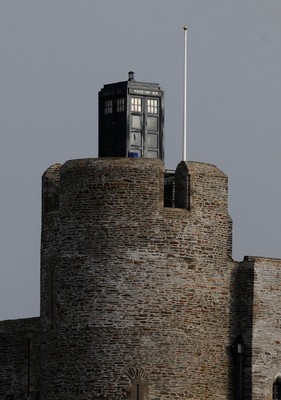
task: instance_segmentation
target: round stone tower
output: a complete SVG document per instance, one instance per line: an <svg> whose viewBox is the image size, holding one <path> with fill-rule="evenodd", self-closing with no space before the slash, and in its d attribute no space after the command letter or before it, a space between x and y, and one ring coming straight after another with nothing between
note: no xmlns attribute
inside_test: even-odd
<svg viewBox="0 0 281 400"><path fill-rule="evenodd" d="M41 271L41 311L42 323L41 346L41 392L43 400L126 399L142 400L207 399L228 399L228 366L230 273L227 262L230 246L231 223L227 211L227 177L213 165L194 163L180 163L175 176L176 208L164 208L164 169L161 161L152 159L108 158L67 161L63 166L56 164L48 169L43 176Z"/></svg>

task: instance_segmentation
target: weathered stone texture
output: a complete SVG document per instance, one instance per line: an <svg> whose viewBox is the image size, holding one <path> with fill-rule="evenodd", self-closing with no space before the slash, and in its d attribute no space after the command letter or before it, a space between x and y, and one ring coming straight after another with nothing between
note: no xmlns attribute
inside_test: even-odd
<svg viewBox="0 0 281 400"><path fill-rule="evenodd" d="M43 398L49 400L61 398L79 399L97 398L101 395L113 396L119 391L130 391L131 380L128 375L129 368L142 368L146 374L150 399L170 400L175 398L228 399L230 333L229 328L230 280L232 265L228 261L229 216L227 210L227 177L213 165L189 163L191 202L190 210L163 208L163 165L159 160L133 159L91 159L69 161L60 168L59 211L44 212L42 235L42 307L43 327L41 349L41 373ZM50 297L50 269L55 275L53 291ZM55 313L51 324L49 316L52 301L55 301Z"/></svg>
<svg viewBox="0 0 281 400"><path fill-rule="evenodd" d="M39 387L39 338L40 318L30 318L26 319L0 321L0 400L5 399L14 394L14 400L22 400L26 399L28 394L34 393Z"/></svg>
<svg viewBox="0 0 281 400"><path fill-rule="evenodd" d="M245 388L245 399L260 400L272 400L272 386L275 379L281 375L281 310L280 306L281 294L281 260L256 257L246 257L244 262L241 265L248 277L248 293L244 293L245 297L244 304L244 310L245 310L242 328L244 332L246 344L248 349L246 363L247 370L245 372L246 383Z"/></svg>
<svg viewBox="0 0 281 400"><path fill-rule="evenodd" d="M234 400L237 389L237 361L240 355L234 352L237 338L244 338L243 365L243 400L270 400L272 396L272 385L276 377L281 375L280 345L281 341L280 280L281 260L247 257L241 263L232 261L232 223L227 210L227 177L213 165L193 162L180 162L174 176L165 174L169 187L164 191L164 168L161 161L149 159L98 159L70 160L63 165L55 164L46 171L42 179L41 301L41 318L1 322L0 369L0 399L13 394L15 400L23 400L40 388L40 400L130 400L166 400L183 399Z"/></svg>

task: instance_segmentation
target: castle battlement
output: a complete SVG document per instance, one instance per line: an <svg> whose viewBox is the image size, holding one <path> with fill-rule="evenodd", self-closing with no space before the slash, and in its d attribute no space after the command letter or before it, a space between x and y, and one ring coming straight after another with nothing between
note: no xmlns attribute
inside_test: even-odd
<svg viewBox="0 0 281 400"><path fill-rule="evenodd" d="M64 165L56 164L47 169L43 176L43 203L51 203L51 198L60 195L60 203L64 201L63 193L67 191L74 193L84 193L104 191L103 199L114 195L115 202L119 195L118 187L122 196L126 190L126 197L123 196L123 205L129 203L134 207L141 198L141 208L147 209L143 205L147 200L148 205L156 204L160 207L164 207L164 165L159 159L108 158L98 159L80 159L67 161ZM174 173L175 189L175 203L173 207L191 210L200 208L213 209L221 208L222 211L227 212L227 200L228 192L226 175L213 165L195 162L181 162ZM49 210L47 205L47 211L54 211L52 205ZM105 200L102 205L106 206Z"/></svg>

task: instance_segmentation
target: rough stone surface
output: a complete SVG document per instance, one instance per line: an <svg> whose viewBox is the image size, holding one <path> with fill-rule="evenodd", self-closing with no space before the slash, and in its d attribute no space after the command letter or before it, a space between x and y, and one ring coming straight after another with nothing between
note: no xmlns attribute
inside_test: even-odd
<svg viewBox="0 0 281 400"><path fill-rule="evenodd" d="M245 375L245 400L251 399L260 400L272 400L272 385L276 378L281 376L281 310L280 306L281 294L281 260L256 257L246 257L240 266L242 275L244 279L240 286L240 311L241 309L238 329L244 334L246 348L247 350L246 355L244 377Z"/></svg>
<svg viewBox="0 0 281 400"><path fill-rule="evenodd" d="M40 400L114 399L157 400L192 399L224 400L235 398L235 358L232 351L232 345L238 335L243 335L246 352L244 359L244 400L271 399L273 380L281 374L279 350L281 339L281 313L277 306L281 297L280 282L281 260L247 258L239 264L231 259L232 235L232 223L227 210L227 177L213 165L193 162L179 164L169 192L173 192L175 208L164 207L164 167L160 160L112 158L75 160L51 166L42 177L41 303L40 332L36 337L40 342L40 353L32 366L40 376L32 390L40 390ZM13 326L2 322L0 326L15 346L8 359L10 366L17 365L16 352L21 353L21 348L13 334ZM20 326L23 337L29 328L19 320L10 323ZM15 387L15 399L21 400L26 397ZM18 378L17 388L24 387L23 378ZM6 395L10 393L3 384L2 393Z"/></svg>
<svg viewBox="0 0 281 400"><path fill-rule="evenodd" d="M223 399L228 397L229 295L230 269L228 262L229 217L227 210L227 177L214 166L197 163L189 164L191 199L191 210L163 208L163 164L157 160L105 159L69 161L60 168L59 210L45 213L43 217L42 246L42 304L47 305L50 298L50 268L54 271L55 279L54 298L56 311L53 323L49 317L51 305L42 310L43 331L42 336L41 384L45 399L56 399L59 395L67 399L96 397L103 395L113 396L119 391L127 392L132 384L127 374L130 368L141 368L146 371L150 399L194 398Z"/></svg>
<svg viewBox="0 0 281 400"><path fill-rule="evenodd" d="M12 394L15 400L20 399L26 399L28 394L34 392L39 383L39 344L40 322L40 318L26 318L28 319L9 320L0 322L0 399L12 398Z"/></svg>

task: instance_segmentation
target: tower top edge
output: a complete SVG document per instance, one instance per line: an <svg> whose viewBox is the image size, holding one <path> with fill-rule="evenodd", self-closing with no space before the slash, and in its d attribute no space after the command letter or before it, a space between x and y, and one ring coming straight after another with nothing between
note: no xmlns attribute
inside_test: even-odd
<svg viewBox="0 0 281 400"><path fill-rule="evenodd" d="M186 164L189 173L206 174L215 176L219 177L223 177L227 178L227 175L215 165L213 164L195 161L189 161L185 162L183 161L178 164L178 168L179 167L185 164Z"/></svg>
<svg viewBox="0 0 281 400"><path fill-rule="evenodd" d="M44 171L44 172L42 176L45 177L49 177L47 176L52 175L58 172L60 169L62 165L61 163L55 163L51 165Z"/></svg>
<svg viewBox="0 0 281 400"><path fill-rule="evenodd" d="M129 169L139 169L137 168L146 169L152 169L156 168L160 169L164 171L164 166L163 162L159 159L137 158L124 158L106 157L104 158L95 158L75 159L69 160L64 163L61 167L60 171L62 173L72 169L89 169L101 168L101 169L110 167L112 169L121 167L125 167Z"/></svg>
<svg viewBox="0 0 281 400"><path fill-rule="evenodd" d="M42 176L47 176L55 173L65 171L69 169L76 169L74 168L83 169L89 169L94 168L98 166L102 168L108 166L125 166L129 168L152 168L156 167L162 169L164 173L165 167L163 161L159 159L140 158L106 157L99 158L92 158L72 159L68 160L62 164L60 163L55 163L48 167ZM185 165L190 173L214 175L215 176L227 177L227 175L216 166L212 164L202 162L192 161L185 162L181 161L178 165L178 167Z"/></svg>

